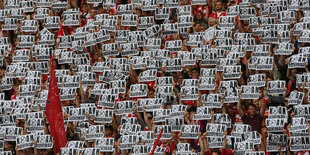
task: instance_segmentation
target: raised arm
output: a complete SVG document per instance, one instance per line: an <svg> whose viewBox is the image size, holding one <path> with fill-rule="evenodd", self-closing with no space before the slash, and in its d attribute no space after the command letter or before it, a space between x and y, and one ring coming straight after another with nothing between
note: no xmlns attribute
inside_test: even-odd
<svg viewBox="0 0 310 155"><path fill-rule="evenodd" d="M261 109L260 110L260 115L263 119L265 112L267 101L265 104L264 101L262 99L259 101L263 102L262 105Z"/></svg>
<svg viewBox="0 0 310 155"><path fill-rule="evenodd" d="M239 100L237 106L237 110L240 116L243 117L244 117L244 112L242 108L240 97L240 94L239 96Z"/></svg>
<svg viewBox="0 0 310 155"><path fill-rule="evenodd" d="M204 153L205 151L204 144L204 140L203 139L205 138L201 132L200 131L198 132L199 138L199 143L201 151L200 154L201 155L206 154Z"/></svg>

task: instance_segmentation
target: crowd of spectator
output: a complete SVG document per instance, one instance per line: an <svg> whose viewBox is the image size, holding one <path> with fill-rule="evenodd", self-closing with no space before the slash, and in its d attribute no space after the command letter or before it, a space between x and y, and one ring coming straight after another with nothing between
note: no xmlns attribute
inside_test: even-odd
<svg viewBox="0 0 310 155"><path fill-rule="evenodd" d="M110 155L115 154L147 155L151 154L178 155L227 155L234 154L257 155L270 154L305 155L310 154L310 107L309 103L310 73L310 45L310 1L302 0L85 0L0 0L0 155L48 155L52 154L69 155ZM48 95L51 67L50 56L53 59L63 114L67 145L56 152L53 146L55 142L50 134L50 127L45 113Z"/></svg>

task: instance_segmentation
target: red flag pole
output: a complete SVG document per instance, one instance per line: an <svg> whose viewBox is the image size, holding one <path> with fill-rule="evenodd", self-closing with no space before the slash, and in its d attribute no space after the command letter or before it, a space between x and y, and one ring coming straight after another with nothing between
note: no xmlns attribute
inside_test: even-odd
<svg viewBox="0 0 310 155"><path fill-rule="evenodd" d="M152 151L150 155L153 155L155 151L157 145L159 141L163 131L163 128L162 128L155 142L154 141L154 145Z"/></svg>
<svg viewBox="0 0 310 155"><path fill-rule="evenodd" d="M60 100L59 91L57 84L57 81L55 73L55 69L52 55L50 58L51 67L50 74L50 78L48 96L46 106L46 116L49 123L50 129L50 134L54 139L54 153L57 154L60 150L61 147L65 147L65 146L67 142L65 129L61 104Z"/></svg>

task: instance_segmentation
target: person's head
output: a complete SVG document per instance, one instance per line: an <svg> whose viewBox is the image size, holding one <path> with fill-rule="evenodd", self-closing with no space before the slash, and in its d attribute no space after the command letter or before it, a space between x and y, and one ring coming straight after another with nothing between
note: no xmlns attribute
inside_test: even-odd
<svg viewBox="0 0 310 155"><path fill-rule="evenodd" d="M38 154L43 155L50 155L54 154L52 150L50 149L39 149L37 150Z"/></svg>
<svg viewBox="0 0 310 155"><path fill-rule="evenodd" d="M199 72L197 68L193 68L191 71L191 77L197 79L199 76Z"/></svg>
<svg viewBox="0 0 310 155"><path fill-rule="evenodd" d="M250 51L248 52L246 52L245 57L249 60L251 56L251 54L254 52Z"/></svg>
<svg viewBox="0 0 310 155"><path fill-rule="evenodd" d="M16 94L19 95L20 91L19 88L20 85L22 85L22 81L17 79L14 79L14 83L13 88Z"/></svg>
<svg viewBox="0 0 310 155"><path fill-rule="evenodd" d="M259 100L257 99L253 99L253 104L257 107L259 107Z"/></svg>
<svg viewBox="0 0 310 155"><path fill-rule="evenodd" d="M199 12L197 12L196 16L196 20L202 20L203 18L203 14L200 10Z"/></svg>
<svg viewBox="0 0 310 155"><path fill-rule="evenodd" d="M184 79L183 75L181 74L179 74L177 78L179 84L182 84Z"/></svg>
<svg viewBox="0 0 310 155"><path fill-rule="evenodd" d="M67 125L67 131L70 132L74 133L75 132L74 129L75 131L74 127L73 122L68 122Z"/></svg>
<svg viewBox="0 0 310 155"><path fill-rule="evenodd" d="M147 11L142 11L142 16L147 16Z"/></svg>
<svg viewBox="0 0 310 155"><path fill-rule="evenodd" d="M195 26L197 32L201 32L200 27L201 26L200 22L197 22Z"/></svg>
<svg viewBox="0 0 310 155"><path fill-rule="evenodd" d="M179 40L180 37L179 34L173 34L172 36L173 40Z"/></svg>
<svg viewBox="0 0 310 155"><path fill-rule="evenodd" d="M3 66L5 66L6 67L12 63L12 59L11 61L10 57L6 57L3 59ZM10 56L10 54L8 55Z"/></svg>
<svg viewBox="0 0 310 155"><path fill-rule="evenodd" d="M142 10L140 9L136 9L136 13L138 17L141 17L142 15Z"/></svg>
<svg viewBox="0 0 310 155"><path fill-rule="evenodd" d="M82 11L85 13L89 12L88 11L87 3L83 3L82 7Z"/></svg>
<svg viewBox="0 0 310 155"><path fill-rule="evenodd" d="M92 17L94 19L97 13L97 10L94 8L92 8L90 12L91 19Z"/></svg>
<svg viewBox="0 0 310 155"><path fill-rule="evenodd" d="M227 6L235 6L236 2L235 4L235 0L231 0L230 3L227 3Z"/></svg>
<svg viewBox="0 0 310 155"><path fill-rule="evenodd" d="M297 68L296 70L295 68L291 70L291 75L294 79L295 78L297 73L298 73Z"/></svg>
<svg viewBox="0 0 310 155"><path fill-rule="evenodd" d="M182 7L182 5L187 5L188 4L187 0L180 0L179 3Z"/></svg>
<svg viewBox="0 0 310 155"><path fill-rule="evenodd" d="M221 151L218 149L214 149L211 151L211 155L221 155Z"/></svg>
<svg viewBox="0 0 310 155"><path fill-rule="evenodd" d="M168 144L169 141L167 139L163 139L162 141L161 139L162 144Z"/></svg>
<svg viewBox="0 0 310 155"><path fill-rule="evenodd" d="M206 30L207 26L206 24L202 23L201 23L199 28L200 32L202 32Z"/></svg>
<svg viewBox="0 0 310 155"><path fill-rule="evenodd" d="M64 69L62 70L66 69L66 67L63 63L63 65L61 65L61 69Z"/></svg>
<svg viewBox="0 0 310 155"><path fill-rule="evenodd" d="M103 9L103 7L98 7L98 14L102 14L107 12L105 11L107 10Z"/></svg>
<svg viewBox="0 0 310 155"><path fill-rule="evenodd" d="M108 137L112 136L114 131L113 126L109 125L105 125L104 131L104 135L107 137Z"/></svg>
<svg viewBox="0 0 310 155"><path fill-rule="evenodd" d="M244 31L246 32L250 32L251 29L249 24L250 23L246 22L244 24Z"/></svg>
<svg viewBox="0 0 310 155"><path fill-rule="evenodd" d="M260 90L258 91L259 93L259 97L264 97L264 88L263 87L258 89Z"/></svg>
<svg viewBox="0 0 310 155"><path fill-rule="evenodd" d="M222 11L223 7L222 1L221 0L217 0L219 1L216 1L216 5L215 8L216 6L216 11Z"/></svg>
<svg viewBox="0 0 310 155"><path fill-rule="evenodd" d="M5 75L6 67L4 66L0 66L0 78Z"/></svg>
<svg viewBox="0 0 310 155"><path fill-rule="evenodd" d="M196 107L193 106L187 109L188 114L192 117L195 113L196 111Z"/></svg>
<svg viewBox="0 0 310 155"><path fill-rule="evenodd" d="M176 21L174 17L170 17L169 20L170 23L175 23Z"/></svg>
<svg viewBox="0 0 310 155"><path fill-rule="evenodd" d="M47 125L44 125L43 128L44 134L49 134L49 130Z"/></svg>
<svg viewBox="0 0 310 155"><path fill-rule="evenodd" d="M250 116L254 116L256 112L256 106L255 105L251 103L251 104L248 105L247 109L248 113Z"/></svg>
<svg viewBox="0 0 310 155"><path fill-rule="evenodd" d="M110 40L108 40L112 43L115 42L115 32L111 32L109 33L110 35Z"/></svg>
<svg viewBox="0 0 310 155"><path fill-rule="evenodd" d="M173 15L175 16L172 16L176 19L178 19L178 15L176 11Z"/></svg>
<svg viewBox="0 0 310 155"><path fill-rule="evenodd" d="M104 62L104 58L101 56L98 57L98 62Z"/></svg>
<svg viewBox="0 0 310 155"><path fill-rule="evenodd" d="M154 98L155 96L155 91L153 89L149 89L148 96L148 98Z"/></svg>
<svg viewBox="0 0 310 155"><path fill-rule="evenodd" d="M152 113L148 112L147 111L146 115L149 122L153 119L153 117Z"/></svg>
<svg viewBox="0 0 310 155"><path fill-rule="evenodd" d="M212 27L218 23L216 22L218 22L216 18L212 17L209 17L208 20L208 24L211 28Z"/></svg>
<svg viewBox="0 0 310 155"><path fill-rule="evenodd" d="M14 150L16 145L15 142L11 141L5 141L4 144L4 151L13 151Z"/></svg>
<svg viewBox="0 0 310 155"><path fill-rule="evenodd" d="M56 37L57 35L59 30L57 29L50 29L49 31L55 35Z"/></svg>

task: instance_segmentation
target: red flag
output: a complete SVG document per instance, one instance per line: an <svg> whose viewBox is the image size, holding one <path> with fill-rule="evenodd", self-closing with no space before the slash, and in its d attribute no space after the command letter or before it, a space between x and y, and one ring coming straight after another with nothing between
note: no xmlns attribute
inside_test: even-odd
<svg viewBox="0 0 310 155"><path fill-rule="evenodd" d="M80 10L83 14L84 12L83 8L84 0L82 0L80 6Z"/></svg>
<svg viewBox="0 0 310 155"><path fill-rule="evenodd" d="M155 142L154 143L153 148L151 154L152 155L154 154L156 147L159 141L163 131L163 128L162 128Z"/></svg>
<svg viewBox="0 0 310 155"><path fill-rule="evenodd" d="M50 60L51 66L50 79L48 95L46 106L46 113L47 119L49 123L50 129L50 135L53 137L54 141L54 149L56 155L59 152L61 147L65 147L65 146L67 142L65 129L64 124L62 109L60 99L55 72L55 69L53 61L53 57L51 56Z"/></svg>
<svg viewBox="0 0 310 155"><path fill-rule="evenodd" d="M57 38L58 40L60 36L64 36L63 27L63 25L61 23L57 36Z"/></svg>

